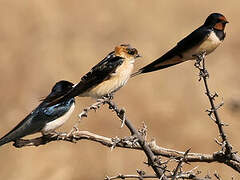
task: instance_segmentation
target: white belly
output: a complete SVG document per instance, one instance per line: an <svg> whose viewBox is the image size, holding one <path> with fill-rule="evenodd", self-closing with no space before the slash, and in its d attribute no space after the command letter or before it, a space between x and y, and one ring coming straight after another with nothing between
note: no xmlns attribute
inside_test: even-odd
<svg viewBox="0 0 240 180"><path fill-rule="evenodd" d="M44 135L48 134L52 132L64 124L69 118L73 112L75 107L75 106L74 102L73 104L70 108L68 112L67 112L62 116L58 118L53 121L50 122L46 124L44 128L41 131L43 135L44 133Z"/></svg>
<svg viewBox="0 0 240 180"><path fill-rule="evenodd" d="M128 79L129 79L131 74L133 70L134 64L133 66L134 61L124 61L123 64L121 64L119 68L117 68L116 72L112 74L110 78L104 81L89 91L79 96L90 96L94 98L99 98L103 96L114 92L118 90L127 83Z"/></svg>
<svg viewBox="0 0 240 180"><path fill-rule="evenodd" d="M195 55L205 52L208 54L212 52L220 45L222 41L218 38L214 32L212 31L206 40L203 41L200 45L201 46L195 47L189 50L185 53L183 53L183 58L186 60L194 59L193 56L194 55Z"/></svg>

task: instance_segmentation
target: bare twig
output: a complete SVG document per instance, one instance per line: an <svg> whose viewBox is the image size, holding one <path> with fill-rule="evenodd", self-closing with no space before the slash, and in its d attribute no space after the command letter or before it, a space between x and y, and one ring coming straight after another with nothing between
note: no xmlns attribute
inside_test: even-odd
<svg viewBox="0 0 240 180"><path fill-rule="evenodd" d="M84 109L79 115L80 121L83 117L87 117L89 111L91 110L95 110L95 111L101 107L101 105L104 105L105 104L105 100L107 99L104 98L102 99L98 99L97 102Z"/></svg>
<svg viewBox="0 0 240 180"><path fill-rule="evenodd" d="M178 164L175 170L174 171L173 175L171 179L171 180L175 180L177 176L178 171L181 167L183 162L187 160L185 159L190 150L189 148L184 154L184 156L180 159Z"/></svg>
<svg viewBox="0 0 240 180"><path fill-rule="evenodd" d="M109 180L120 179L133 179L133 178L141 180L143 179L152 178L157 178L157 176L155 175L146 175L142 176L138 175L127 175L119 174L119 175L111 177L105 177L105 180Z"/></svg>
<svg viewBox="0 0 240 180"><path fill-rule="evenodd" d="M126 175L120 174L115 176L109 177L110 176L105 177L105 179L103 180L107 180L124 179L139 179L139 180L151 178L153 179L156 178L156 179L159 178L155 175ZM176 179L183 179L200 180L210 180L210 178L206 177L205 178L201 178L197 177L198 176L194 173L189 171L190 172L181 173L175 176ZM168 179L172 178L174 176L169 175L171 176L167 176Z"/></svg>
<svg viewBox="0 0 240 180"><path fill-rule="evenodd" d="M157 163L154 161L157 160L156 156L161 156L174 159L179 160L184 156L184 152L179 151L171 149L168 149L158 146L155 141L152 141L147 143L138 144L137 141L139 141L137 135L123 138L110 138L102 136L86 131L80 131L77 129L75 129L69 133L64 133L56 134L40 137L34 139L26 140L21 139L16 141L13 146L20 148L26 146L37 146L46 144L53 141L66 141L74 143L78 141L83 139L92 141L97 142L105 146L112 148L116 147L127 148L131 149L142 150L141 145L147 145L155 156L156 157L152 156L152 159L156 168L158 168ZM232 156L230 157L225 155L225 152L221 151L212 154L192 153L187 154L183 161L186 162L208 162L206 163L216 162L223 163L231 167L238 172L240 172L240 159L239 155L235 152L231 152ZM92 105L99 108L102 105L107 103L117 114L121 120L126 118L125 114L123 110L119 110L109 99L104 99L103 101L99 101ZM140 139L146 140L142 136L146 135L146 126L140 132ZM131 126L131 123L129 121L125 122L130 128L132 135L134 135L136 130L134 131ZM95 108L91 108L91 106L85 110L87 114L91 109L97 109ZM219 144L223 145L220 141Z"/></svg>
<svg viewBox="0 0 240 180"><path fill-rule="evenodd" d="M113 139L111 138L109 138L95 134L88 131L75 131L74 133L70 134L66 134L66 136L65 137L55 134L47 136L44 136L32 139L27 140L21 139L17 140L13 145L18 148L20 148L26 146L37 146L44 145L47 143L55 141L65 141L73 143L76 143L77 141L84 140L84 139L92 141L97 142L105 146L111 147L114 143ZM124 146L124 143L122 142L118 142L118 145L123 146Z"/></svg>
<svg viewBox="0 0 240 180"><path fill-rule="evenodd" d="M215 176L217 180L222 180L222 179L218 173L216 172L215 171L214 176Z"/></svg>
<svg viewBox="0 0 240 180"><path fill-rule="evenodd" d="M103 136L98 135L87 131L75 131L73 134L67 135L63 138L58 136L60 135L44 136L32 139L26 140L21 139L16 141L13 146L20 148L26 146L37 146L44 145L51 142L56 141L65 141L69 142L74 143L81 140L88 140L92 141L97 142L105 146L110 147L114 146L116 147L132 149L138 150L142 150L141 146L140 145L135 143L128 137L120 139L121 138L110 138ZM185 158L186 162L203 162L210 163L215 162L224 163L229 166L231 167L238 172L240 172L240 161L233 160L229 159L227 159L220 153L222 152L216 152L212 154L192 153L188 153L186 157ZM149 146L154 154L157 155L169 158L174 158L179 160L184 156L184 152L171 149L164 148L157 145L155 141L149 142Z"/></svg>
<svg viewBox="0 0 240 180"><path fill-rule="evenodd" d="M206 53L202 53L202 54L197 55L197 60L194 66L198 68L200 73L199 72L200 79L203 79L206 92L206 96L207 95L211 106L211 110L208 110L209 115L212 119L211 115L214 114L214 122L217 124L220 135L222 140L222 145L223 143L225 149L224 150L226 155L231 156L232 154L232 147L230 143L229 143L226 135L223 129L223 124L221 121L217 111L223 104L222 102L219 106L216 106L214 102L216 96L217 97L218 97L217 93L216 93L212 95L209 89L207 81L209 74L207 71L205 64L205 57ZM202 61L202 65L201 63Z"/></svg>
<svg viewBox="0 0 240 180"><path fill-rule="evenodd" d="M75 131L73 134L65 136L65 138L61 137L59 137L59 135L48 136L44 136L32 139L26 140L21 139L16 141L13 146L20 148L26 146L37 146L44 145L51 142L56 141L66 141L74 143L81 140L88 140L92 141L97 142L105 146L110 147L114 146L116 147L132 149L138 150L142 150L141 146L135 143L131 140L130 141L128 137L116 140L116 138L110 138L102 136L86 131ZM229 166L231 167L238 172L240 172L240 161L233 160L229 159L225 159L227 158L219 152L216 152L212 154L192 153L188 153L185 159L188 162L205 162L210 163L215 162L224 163ZM149 146L154 154L169 158L181 159L184 156L184 152L179 151L165 148L158 146L154 141L149 143Z"/></svg>
<svg viewBox="0 0 240 180"><path fill-rule="evenodd" d="M116 112L117 116L123 121L130 131L133 136L136 136L141 147L145 153L148 159L149 163L149 164L152 168L156 174L159 179L165 180L167 179L164 174L164 172L162 169L158 168L157 163L157 158L152 151L147 143L144 139L134 127L130 121L127 118L125 114L125 110L121 109L118 108L116 104L109 100L106 101L106 102L109 106L109 108Z"/></svg>

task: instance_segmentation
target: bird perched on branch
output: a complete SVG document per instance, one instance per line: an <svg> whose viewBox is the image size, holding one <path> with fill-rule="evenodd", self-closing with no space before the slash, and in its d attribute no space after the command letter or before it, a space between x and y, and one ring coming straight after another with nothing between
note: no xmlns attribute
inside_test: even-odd
<svg viewBox="0 0 240 180"><path fill-rule="evenodd" d="M119 89L126 84L133 70L134 64L136 58L140 57L137 50L128 44L121 44L123 45L116 46L114 51L110 53L101 61L90 70L87 74L83 76L78 84L74 85L74 88L67 93L61 98L57 100L53 100L50 105L63 101L67 100L76 96L85 97L101 98L105 96L110 96Z"/></svg>
<svg viewBox="0 0 240 180"><path fill-rule="evenodd" d="M204 53L208 54L212 52L221 44L225 37L225 31L224 33L225 26L228 22L226 18L222 14L218 13L211 13L207 18L204 24L190 34L182 40L178 42L176 46L170 50L165 54L156 60L151 63L140 69L136 72L131 75L132 77L142 73L146 73L162 69L190 60L195 59L198 54Z"/></svg>
<svg viewBox="0 0 240 180"><path fill-rule="evenodd" d="M44 135L47 135L54 132L56 129L63 125L68 118L69 118L73 111L75 106L75 102L74 98L72 98L66 101L61 102L52 106L46 106L49 104L48 102L60 97L64 94L71 90L73 85L71 82L65 81L60 81L56 83L52 89L50 94L44 99L43 99L41 104L34 110L14 128L8 133L0 139L0 146L12 141L15 141L25 136L39 132L40 132Z"/></svg>

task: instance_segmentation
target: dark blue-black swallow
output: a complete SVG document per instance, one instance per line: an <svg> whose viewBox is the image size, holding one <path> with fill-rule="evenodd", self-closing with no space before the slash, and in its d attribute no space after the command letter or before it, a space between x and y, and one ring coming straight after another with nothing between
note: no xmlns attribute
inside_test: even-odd
<svg viewBox="0 0 240 180"><path fill-rule="evenodd" d="M49 102L50 102L61 97L73 88L73 84L70 82L62 80L62 81L57 82L52 89L50 94L44 99L43 99L41 104L34 110L14 128L8 133L0 139L0 146L1 146L9 142L15 141L25 136L39 132L40 132L44 135L46 135L52 133L58 128L63 125L70 116L74 110L75 104L75 99L73 98L67 100L59 103L52 106L48 106Z"/></svg>
<svg viewBox="0 0 240 180"><path fill-rule="evenodd" d="M170 50L165 54L156 60L135 72L130 76L132 77L142 73L146 73L162 69L190 60L195 59L198 54L204 53L208 54L214 51L223 41L226 35L224 31L225 27L228 22L226 18L222 14L218 13L211 13L207 18L204 24L190 34L178 43L175 47Z"/></svg>

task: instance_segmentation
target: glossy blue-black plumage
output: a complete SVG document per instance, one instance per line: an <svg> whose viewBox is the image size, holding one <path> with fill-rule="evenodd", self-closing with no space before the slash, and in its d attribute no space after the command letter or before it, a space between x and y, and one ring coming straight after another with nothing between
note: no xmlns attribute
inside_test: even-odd
<svg viewBox="0 0 240 180"><path fill-rule="evenodd" d="M72 89L73 84L67 81L61 81L57 83L56 83L51 92L35 110L34 110L24 119L14 128L8 133L0 139L0 146L9 142L14 141L23 137L27 135L33 134L37 132L39 132L44 128L46 124L57 119L67 113L71 107L75 102L74 98L64 101L52 106L48 106L48 101L54 99L61 97L61 96L67 92Z"/></svg>

